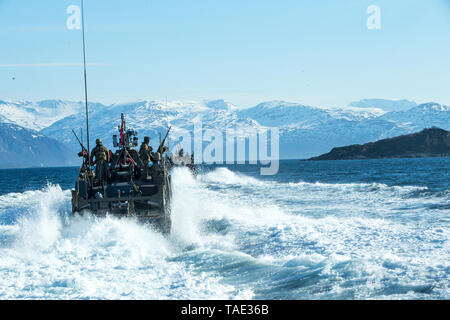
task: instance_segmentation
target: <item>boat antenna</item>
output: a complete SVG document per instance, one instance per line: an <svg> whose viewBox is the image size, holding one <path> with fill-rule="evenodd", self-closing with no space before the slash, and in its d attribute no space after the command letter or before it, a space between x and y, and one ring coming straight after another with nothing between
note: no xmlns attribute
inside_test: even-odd
<svg viewBox="0 0 450 320"><path fill-rule="evenodd" d="M85 1L81 0L81 4L82 24L82 28L83 50L83 58L84 76L85 98L86 117L87 137L87 148L89 168L91 166L90 155L90 147L89 128L88 107L88 100L87 83L86 62L85 45L85 41L84 20L84 2Z"/></svg>
<svg viewBox="0 0 450 320"><path fill-rule="evenodd" d="M168 148L167 155L170 155L170 134L168 137Z"/></svg>

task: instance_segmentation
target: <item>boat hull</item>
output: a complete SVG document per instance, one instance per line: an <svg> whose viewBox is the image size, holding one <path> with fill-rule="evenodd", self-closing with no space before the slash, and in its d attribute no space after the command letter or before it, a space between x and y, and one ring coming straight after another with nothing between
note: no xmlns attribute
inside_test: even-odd
<svg viewBox="0 0 450 320"><path fill-rule="evenodd" d="M83 189L77 184L75 190L72 190L72 214L78 213L82 215L88 213L98 217L102 217L111 216L117 218L130 218L145 224L149 224L153 226L166 235L171 232L170 190L167 185L156 186L157 193L147 195L133 195L112 197L104 196L99 197L91 196L83 196ZM94 194L107 194L107 192L98 192Z"/></svg>

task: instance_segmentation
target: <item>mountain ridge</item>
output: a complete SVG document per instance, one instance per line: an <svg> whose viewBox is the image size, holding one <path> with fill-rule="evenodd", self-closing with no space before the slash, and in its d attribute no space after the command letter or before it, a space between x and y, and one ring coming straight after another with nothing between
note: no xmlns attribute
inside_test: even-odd
<svg viewBox="0 0 450 320"><path fill-rule="evenodd" d="M232 128L241 136L247 136L252 132L260 132L276 126L280 131L280 158L310 158L324 153L336 147L369 142L415 132L434 125L450 131L450 107L433 102L416 105L410 109L388 112L378 108L360 108L352 106L329 108L308 106L303 104L283 101L267 101L250 108L240 108L222 99L216 100L183 101L139 100L108 105L97 103L90 103L91 142L97 137L101 138L108 147L112 147L112 135L117 133L121 113L125 114L128 126L137 130L141 139L146 135L151 136L153 145L159 138L159 133L163 134L170 124L174 136L184 131L193 132L194 123L202 122L204 130L213 129L223 132ZM74 152L79 151L79 146L70 130L85 127L84 105L80 102L71 103L63 100L53 100L65 107L51 119L53 123L38 130L42 134L62 142ZM54 112L44 106L56 108L52 100L44 100L45 103L33 103L30 107L34 111L27 111L31 125L37 123L41 125L50 119L43 113L43 121L32 117L39 117L39 108L43 108L50 114ZM10 119L0 116L0 121L21 124L21 116L13 117L15 113L9 112ZM2 108L0 101L0 113Z"/></svg>
<svg viewBox="0 0 450 320"><path fill-rule="evenodd" d="M36 131L24 128L15 124L0 123L0 168L17 168L40 167L48 167L69 166L78 164L77 156L68 148L63 144L53 139L47 137L41 134Z"/></svg>

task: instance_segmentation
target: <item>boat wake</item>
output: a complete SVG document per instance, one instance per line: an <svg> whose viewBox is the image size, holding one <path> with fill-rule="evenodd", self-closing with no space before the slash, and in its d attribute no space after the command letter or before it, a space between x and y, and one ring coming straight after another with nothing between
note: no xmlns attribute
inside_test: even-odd
<svg viewBox="0 0 450 320"><path fill-rule="evenodd" d="M47 299L382 299L449 298L448 279L450 267L445 258L449 253L449 192L433 193L421 186L389 186L382 184L355 183L339 184L265 181L221 168L193 177L186 168L173 171L172 233L165 237L148 226L129 220L88 216L71 216L70 191L50 184L45 189L0 195L0 299Z"/></svg>

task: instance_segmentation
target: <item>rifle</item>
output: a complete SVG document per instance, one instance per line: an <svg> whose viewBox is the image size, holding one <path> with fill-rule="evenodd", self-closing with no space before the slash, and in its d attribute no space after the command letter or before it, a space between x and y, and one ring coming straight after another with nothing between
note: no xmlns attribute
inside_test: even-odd
<svg viewBox="0 0 450 320"><path fill-rule="evenodd" d="M88 156L89 152L88 151L84 146L83 144L78 137L74 130L72 128L72 131L80 145L82 149L82 150L78 155L79 157Z"/></svg>
<svg viewBox="0 0 450 320"><path fill-rule="evenodd" d="M171 128L170 126L165 137L162 141L157 151L157 152L161 154L162 157L163 152L163 148L166 140L170 132Z"/></svg>

